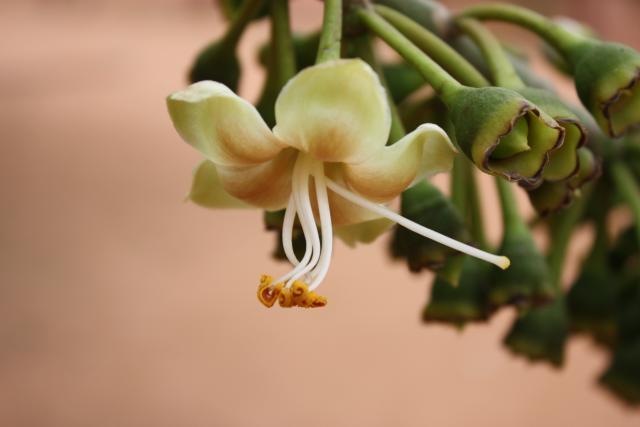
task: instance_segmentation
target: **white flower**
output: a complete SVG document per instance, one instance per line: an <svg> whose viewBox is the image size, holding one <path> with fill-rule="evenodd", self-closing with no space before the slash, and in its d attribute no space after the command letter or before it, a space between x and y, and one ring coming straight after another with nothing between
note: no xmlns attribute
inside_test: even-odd
<svg viewBox="0 0 640 427"><path fill-rule="evenodd" d="M286 209L283 230L283 248L294 269L276 280L267 275L262 277L257 296L266 305L271 307L277 298L283 306L323 306L327 301L313 292L326 276L331 259L334 230L348 242L371 241L395 222L425 236L504 267L508 260L475 249L405 219L384 206L417 180L441 172L450 170L456 150L445 132L434 124L424 124L391 146L386 146L391 124L390 113L385 92L373 70L360 59L348 59L328 62L305 69L288 82L279 95L275 105L276 126L270 130L254 107L220 83L209 81L198 82L168 97L168 108L175 127L184 140L201 152L207 159L196 170L191 197L196 202L209 207L232 207L251 206L268 210ZM307 244L303 259L297 259L292 247L292 229L297 216Z"/></svg>

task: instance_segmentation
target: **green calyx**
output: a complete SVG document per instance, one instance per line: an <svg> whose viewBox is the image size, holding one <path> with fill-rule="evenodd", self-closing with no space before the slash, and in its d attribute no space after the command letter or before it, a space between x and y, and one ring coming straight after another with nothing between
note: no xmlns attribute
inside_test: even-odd
<svg viewBox="0 0 640 427"><path fill-rule="evenodd" d="M545 361L556 367L561 367L564 360L564 350L569 328L569 323L563 299L559 297L550 303L526 312L517 319L504 339L504 345L516 354L523 356L532 361Z"/></svg>
<svg viewBox="0 0 640 427"><path fill-rule="evenodd" d="M579 160L578 149L584 145L587 139L587 131L576 114L555 94L547 90L528 87L516 90L524 97L554 119L564 130L564 141L561 146L549 153L549 160L544 169L542 177L547 181L554 182L564 180L576 174L579 168Z"/></svg>
<svg viewBox="0 0 640 427"><path fill-rule="evenodd" d="M554 213L570 205L580 188L596 179L601 174L601 165L600 161L589 148L583 146L577 150L578 160L578 167L577 172L566 179L554 182L545 180L540 186L532 189L528 189L528 196L534 208L539 215L544 216Z"/></svg>
<svg viewBox="0 0 640 427"><path fill-rule="evenodd" d="M468 241L469 237L462 218L449 199L439 190L427 181L423 181L404 192L401 199L401 215L419 224L461 241ZM391 244L391 253L395 258L406 259L410 270L416 272L426 269L436 270L442 268L448 258L458 253L454 250L418 235L402 227L396 227Z"/></svg>
<svg viewBox="0 0 640 427"><path fill-rule="evenodd" d="M434 280L431 290L431 295L428 303L423 310L422 319L426 322L435 322L452 324L458 328L469 322L486 321L491 313L487 299L487 293L491 270L491 266L486 263L467 256L460 258L461 262L459 276L456 287L445 276L438 274Z"/></svg>
<svg viewBox="0 0 640 427"><path fill-rule="evenodd" d="M463 87L445 99L450 111L450 116L455 128L456 139L459 145L476 166L487 173L534 186L541 181L543 171L549 160L550 152L561 146L563 142L565 131L554 119L513 90L495 87L473 88Z"/></svg>
<svg viewBox="0 0 640 427"><path fill-rule="evenodd" d="M640 55L637 51L621 44L600 42L592 39L587 39L571 50L568 55L575 81L577 92L582 102L594 116L598 124L604 132L613 137L621 136L634 127L640 125Z"/></svg>

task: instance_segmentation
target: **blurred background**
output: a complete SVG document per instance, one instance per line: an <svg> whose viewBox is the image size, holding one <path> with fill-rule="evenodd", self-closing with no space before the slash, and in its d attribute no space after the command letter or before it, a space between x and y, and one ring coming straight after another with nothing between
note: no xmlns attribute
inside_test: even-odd
<svg viewBox="0 0 640 427"><path fill-rule="evenodd" d="M264 231L260 211L209 211L182 202L199 154L178 139L165 111L164 96L186 85L185 73L196 51L225 29L211 0L3 0L0 4L0 160L0 424L7 427L92 426L355 426L563 426L638 426L640 417L596 386L596 377L606 366L606 356L584 338L570 341L565 368L559 371L510 356L500 342L515 313L505 309L487 325L467 327L462 333L447 327L420 324L419 315L428 294L429 275L413 275L386 256L387 236L373 245L352 250L338 243L330 272L322 290L331 303L323 310L266 310L256 302L255 291L260 273L280 274L288 267L270 260L274 237ZM624 42L640 50L640 4L635 0L556 0L527 2L544 13L570 15L586 22L608 39ZM252 26L240 44L245 69L240 92L252 101L258 96L263 77L256 65L254 47L269 34L266 21ZM316 0L292 0L292 14L296 30L311 30L320 24L322 4ZM500 26L503 35L530 46L536 41L529 34ZM572 248L574 260L585 251L579 240ZM495 210L490 236L500 237ZM456 10L466 2L444 2Z"/></svg>

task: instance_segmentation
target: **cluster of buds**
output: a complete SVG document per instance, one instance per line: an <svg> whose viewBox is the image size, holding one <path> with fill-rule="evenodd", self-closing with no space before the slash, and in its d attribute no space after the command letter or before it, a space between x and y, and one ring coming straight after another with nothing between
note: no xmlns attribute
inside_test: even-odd
<svg viewBox="0 0 640 427"><path fill-rule="evenodd" d="M370 242L392 229L391 257L405 261L414 274L429 270L435 274L422 320L450 324L460 329L470 322L484 322L503 307L514 307L519 314L503 341L512 353L561 367L570 334L587 334L611 353L611 362L600 382L629 404L640 404L640 131L640 53L624 45L603 41L585 27L568 20L554 21L522 7L502 4L482 4L454 13L441 2L430 0L325 0L322 29L303 35L292 33L287 0L218 0L218 5L230 24L224 36L202 48L189 72L190 86L167 97L169 113L179 135L205 157L194 173L189 200L206 208L258 208L264 210L266 229L278 235L274 258L291 263L291 269L279 277L261 276L257 297L264 306L323 308L328 300L315 292L328 275L335 236L351 247ZM528 60L517 48L503 44L483 23L486 19L508 22L534 32L544 40L543 52L558 70L572 78L582 107L566 102L547 81L534 74ZM258 60L268 75L256 106L235 95L242 72L235 50L246 27L260 18L271 20L271 38L257 49ZM569 241L578 225L591 224L596 231L591 251L567 293L562 280ZM607 227L608 214L624 204L633 220L623 235L611 236ZM498 245L485 238L482 211L501 212L503 229ZM486 200L476 182L479 173L494 176L500 207L482 209ZM379 62L372 39L379 38L400 55L401 61ZM537 215L532 221L521 216L513 188L524 191ZM449 196L427 180L437 173L451 173ZM533 238L536 225L551 243L545 254ZM389 204L398 197L402 200L399 214Z"/></svg>

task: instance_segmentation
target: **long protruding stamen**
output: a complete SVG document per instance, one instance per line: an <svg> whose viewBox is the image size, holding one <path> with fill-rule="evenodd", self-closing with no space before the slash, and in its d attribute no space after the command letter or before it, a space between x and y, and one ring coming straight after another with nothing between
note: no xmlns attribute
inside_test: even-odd
<svg viewBox="0 0 640 427"><path fill-rule="evenodd" d="M309 272L317 264L321 251L321 246L320 239L314 217L309 195L309 166L308 159L300 157L298 161L300 164L300 176L295 179L293 185L293 191L296 198L296 205L298 208L298 214L301 222L309 229L310 241L312 248L312 258L306 265L292 276L288 281L286 286L289 287L297 280ZM306 243L309 244L309 239Z"/></svg>
<svg viewBox="0 0 640 427"><path fill-rule="evenodd" d="M374 203L350 191L325 177L326 186L337 194L353 203L378 214L416 233L456 250L493 264L503 269L509 268L510 261L507 257L494 255L458 241L435 231L413 222L390 210L383 206Z"/></svg>
<svg viewBox="0 0 640 427"><path fill-rule="evenodd" d="M297 209L294 196L292 192L285 213L282 230L282 245L287 258L294 266L299 264L300 262L297 258L293 249L292 239L293 229Z"/></svg>
<svg viewBox="0 0 640 427"><path fill-rule="evenodd" d="M309 286L309 290L312 291L318 287L325 277L328 271L332 255L333 234L330 210L328 197L326 180L324 174L323 163L318 162L314 167L314 177L322 237L322 251L317 266L311 274L313 281Z"/></svg>
<svg viewBox="0 0 640 427"><path fill-rule="evenodd" d="M312 255L312 246L310 242L310 232L309 228L307 224L301 221L301 225L303 233L305 240L305 252L302 259L298 262L296 262L295 267L287 273L274 281L276 284L285 282L286 281L293 276L295 276L299 272L304 269L309 262ZM293 208L294 212L293 216L295 220L296 205L294 200ZM291 251L293 251L291 239L288 243L291 248ZM285 218L286 221L286 215ZM283 243L284 246L284 240Z"/></svg>

